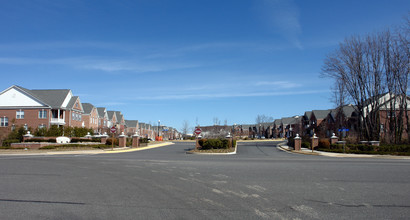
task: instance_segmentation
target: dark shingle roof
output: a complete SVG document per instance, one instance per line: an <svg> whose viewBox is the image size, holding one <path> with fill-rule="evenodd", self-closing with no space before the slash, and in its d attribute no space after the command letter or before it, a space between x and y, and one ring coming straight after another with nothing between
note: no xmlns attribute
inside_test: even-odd
<svg viewBox="0 0 410 220"><path fill-rule="evenodd" d="M286 125L297 124L301 122L301 116L292 116L294 117L289 117L283 118L281 119L283 124Z"/></svg>
<svg viewBox="0 0 410 220"><path fill-rule="evenodd" d="M146 124L144 123L139 123L139 128L144 129L146 129Z"/></svg>
<svg viewBox="0 0 410 220"><path fill-rule="evenodd" d="M316 119L323 119L327 117L327 115L332 111L330 110L313 110L312 113L313 114L315 115Z"/></svg>
<svg viewBox="0 0 410 220"><path fill-rule="evenodd" d="M95 108L92 104L88 103L82 103L83 108L84 112L84 114L91 114L91 112L93 109L94 108Z"/></svg>
<svg viewBox="0 0 410 220"><path fill-rule="evenodd" d="M309 120L311 116L312 112L313 111L306 111L303 117L304 117L305 120Z"/></svg>
<svg viewBox="0 0 410 220"><path fill-rule="evenodd" d="M100 118L103 118L105 114L106 108L102 107L98 107L97 110Z"/></svg>
<svg viewBox="0 0 410 220"><path fill-rule="evenodd" d="M115 111L117 122L121 122L123 118L123 116L120 111Z"/></svg>
<svg viewBox="0 0 410 220"><path fill-rule="evenodd" d="M78 96L74 96L70 99L69 103L68 103L66 108L69 109L73 109L76 102L79 98ZM81 102L80 104L80 109L83 109ZM80 111L83 112L83 110Z"/></svg>
<svg viewBox="0 0 410 220"><path fill-rule="evenodd" d="M52 90L54 89L46 90L30 90L19 86L15 86L18 88L22 90L35 98L40 100L48 105L53 108L62 108L62 105L67 96L71 91L72 90L66 89L58 89Z"/></svg>
<svg viewBox="0 0 410 220"><path fill-rule="evenodd" d="M125 120L125 123L127 127L137 127L138 121L139 120Z"/></svg>
<svg viewBox="0 0 410 220"><path fill-rule="evenodd" d="M336 109L334 109L331 111L331 115L334 119L340 110L341 110L344 116L350 118L348 117L352 117L352 114L356 112L357 112L355 106L354 106L350 104L348 105L346 105L340 108L340 107Z"/></svg>
<svg viewBox="0 0 410 220"><path fill-rule="evenodd" d="M112 120L114 115L114 111L107 111L108 119L111 120Z"/></svg>
<svg viewBox="0 0 410 220"><path fill-rule="evenodd" d="M32 93L38 97L43 100L49 105L53 108L61 108L63 103L67 96L70 92L70 90L31 90Z"/></svg>

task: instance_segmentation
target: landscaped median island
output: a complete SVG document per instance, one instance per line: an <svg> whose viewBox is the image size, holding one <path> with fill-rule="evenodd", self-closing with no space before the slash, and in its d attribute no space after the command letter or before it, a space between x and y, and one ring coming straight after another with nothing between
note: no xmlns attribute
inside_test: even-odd
<svg viewBox="0 0 410 220"><path fill-rule="evenodd" d="M198 147L194 148L186 153L205 154L234 154L236 151L236 140L232 140L232 144L230 139L202 139L198 140Z"/></svg>

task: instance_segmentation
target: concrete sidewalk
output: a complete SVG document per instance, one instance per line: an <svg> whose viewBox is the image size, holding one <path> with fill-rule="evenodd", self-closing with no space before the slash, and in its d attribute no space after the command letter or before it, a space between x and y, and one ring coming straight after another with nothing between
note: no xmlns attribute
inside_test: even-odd
<svg viewBox="0 0 410 220"><path fill-rule="evenodd" d="M34 156L39 155L87 155L113 153L121 153L139 151L151 149L165 146L174 144L170 142L165 142L163 143L157 143L143 147L135 148L125 147L121 148L117 148L111 149L112 148L104 149L82 150L1 150L0 152L0 156L25 156L30 155Z"/></svg>
<svg viewBox="0 0 410 220"><path fill-rule="evenodd" d="M385 155L363 154L358 154L338 153L326 152L314 150L313 153L311 149L303 148L299 151L295 151L292 147L287 146L286 142L281 144L278 144L279 149L289 152L294 153L309 155L325 156L329 157L350 158L370 158L391 159L399 159L410 160L410 156L405 156Z"/></svg>

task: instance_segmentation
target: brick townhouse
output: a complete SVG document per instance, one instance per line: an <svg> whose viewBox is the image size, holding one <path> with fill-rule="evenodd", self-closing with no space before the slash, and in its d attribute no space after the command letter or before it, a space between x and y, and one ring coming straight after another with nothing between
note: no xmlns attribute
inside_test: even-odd
<svg viewBox="0 0 410 220"><path fill-rule="evenodd" d="M138 133L140 136L139 132L138 128L139 128L138 124L138 120L125 120L126 128L125 133L126 135L130 136L134 135L138 130Z"/></svg>
<svg viewBox="0 0 410 220"><path fill-rule="evenodd" d="M108 130L109 126L109 122L108 124L109 119L106 108L102 107L98 107L97 109L98 113L98 133L102 134L106 133L108 134L109 132Z"/></svg>
<svg viewBox="0 0 410 220"><path fill-rule="evenodd" d="M108 124L107 124L109 128L113 126L117 127L117 129L119 128L115 125L117 125L117 120L116 116L115 111L107 111L108 120Z"/></svg>
<svg viewBox="0 0 410 220"><path fill-rule="evenodd" d="M83 119L84 125L86 128L90 128L92 129L94 133L98 133L98 129L99 115L96 107L93 105L89 103L83 103L84 112L82 117Z"/></svg>
<svg viewBox="0 0 410 220"><path fill-rule="evenodd" d="M51 125L79 127L83 126L82 116L84 112L82 104L78 96L73 96L72 91L67 89L30 90L19 86L13 85L0 93L0 131L3 137L7 135L12 130L19 126L30 127L34 129L39 128L49 128Z"/></svg>

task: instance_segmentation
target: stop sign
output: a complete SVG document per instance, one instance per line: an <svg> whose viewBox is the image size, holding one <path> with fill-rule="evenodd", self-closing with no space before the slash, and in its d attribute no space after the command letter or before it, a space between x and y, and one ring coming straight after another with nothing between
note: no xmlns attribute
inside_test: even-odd
<svg viewBox="0 0 410 220"><path fill-rule="evenodd" d="M194 132L195 132L196 135L198 135L203 131L199 128L196 128Z"/></svg>
<svg viewBox="0 0 410 220"><path fill-rule="evenodd" d="M117 129L116 129L114 126L110 128L110 132L113 133L115 133Z"/></svg>

